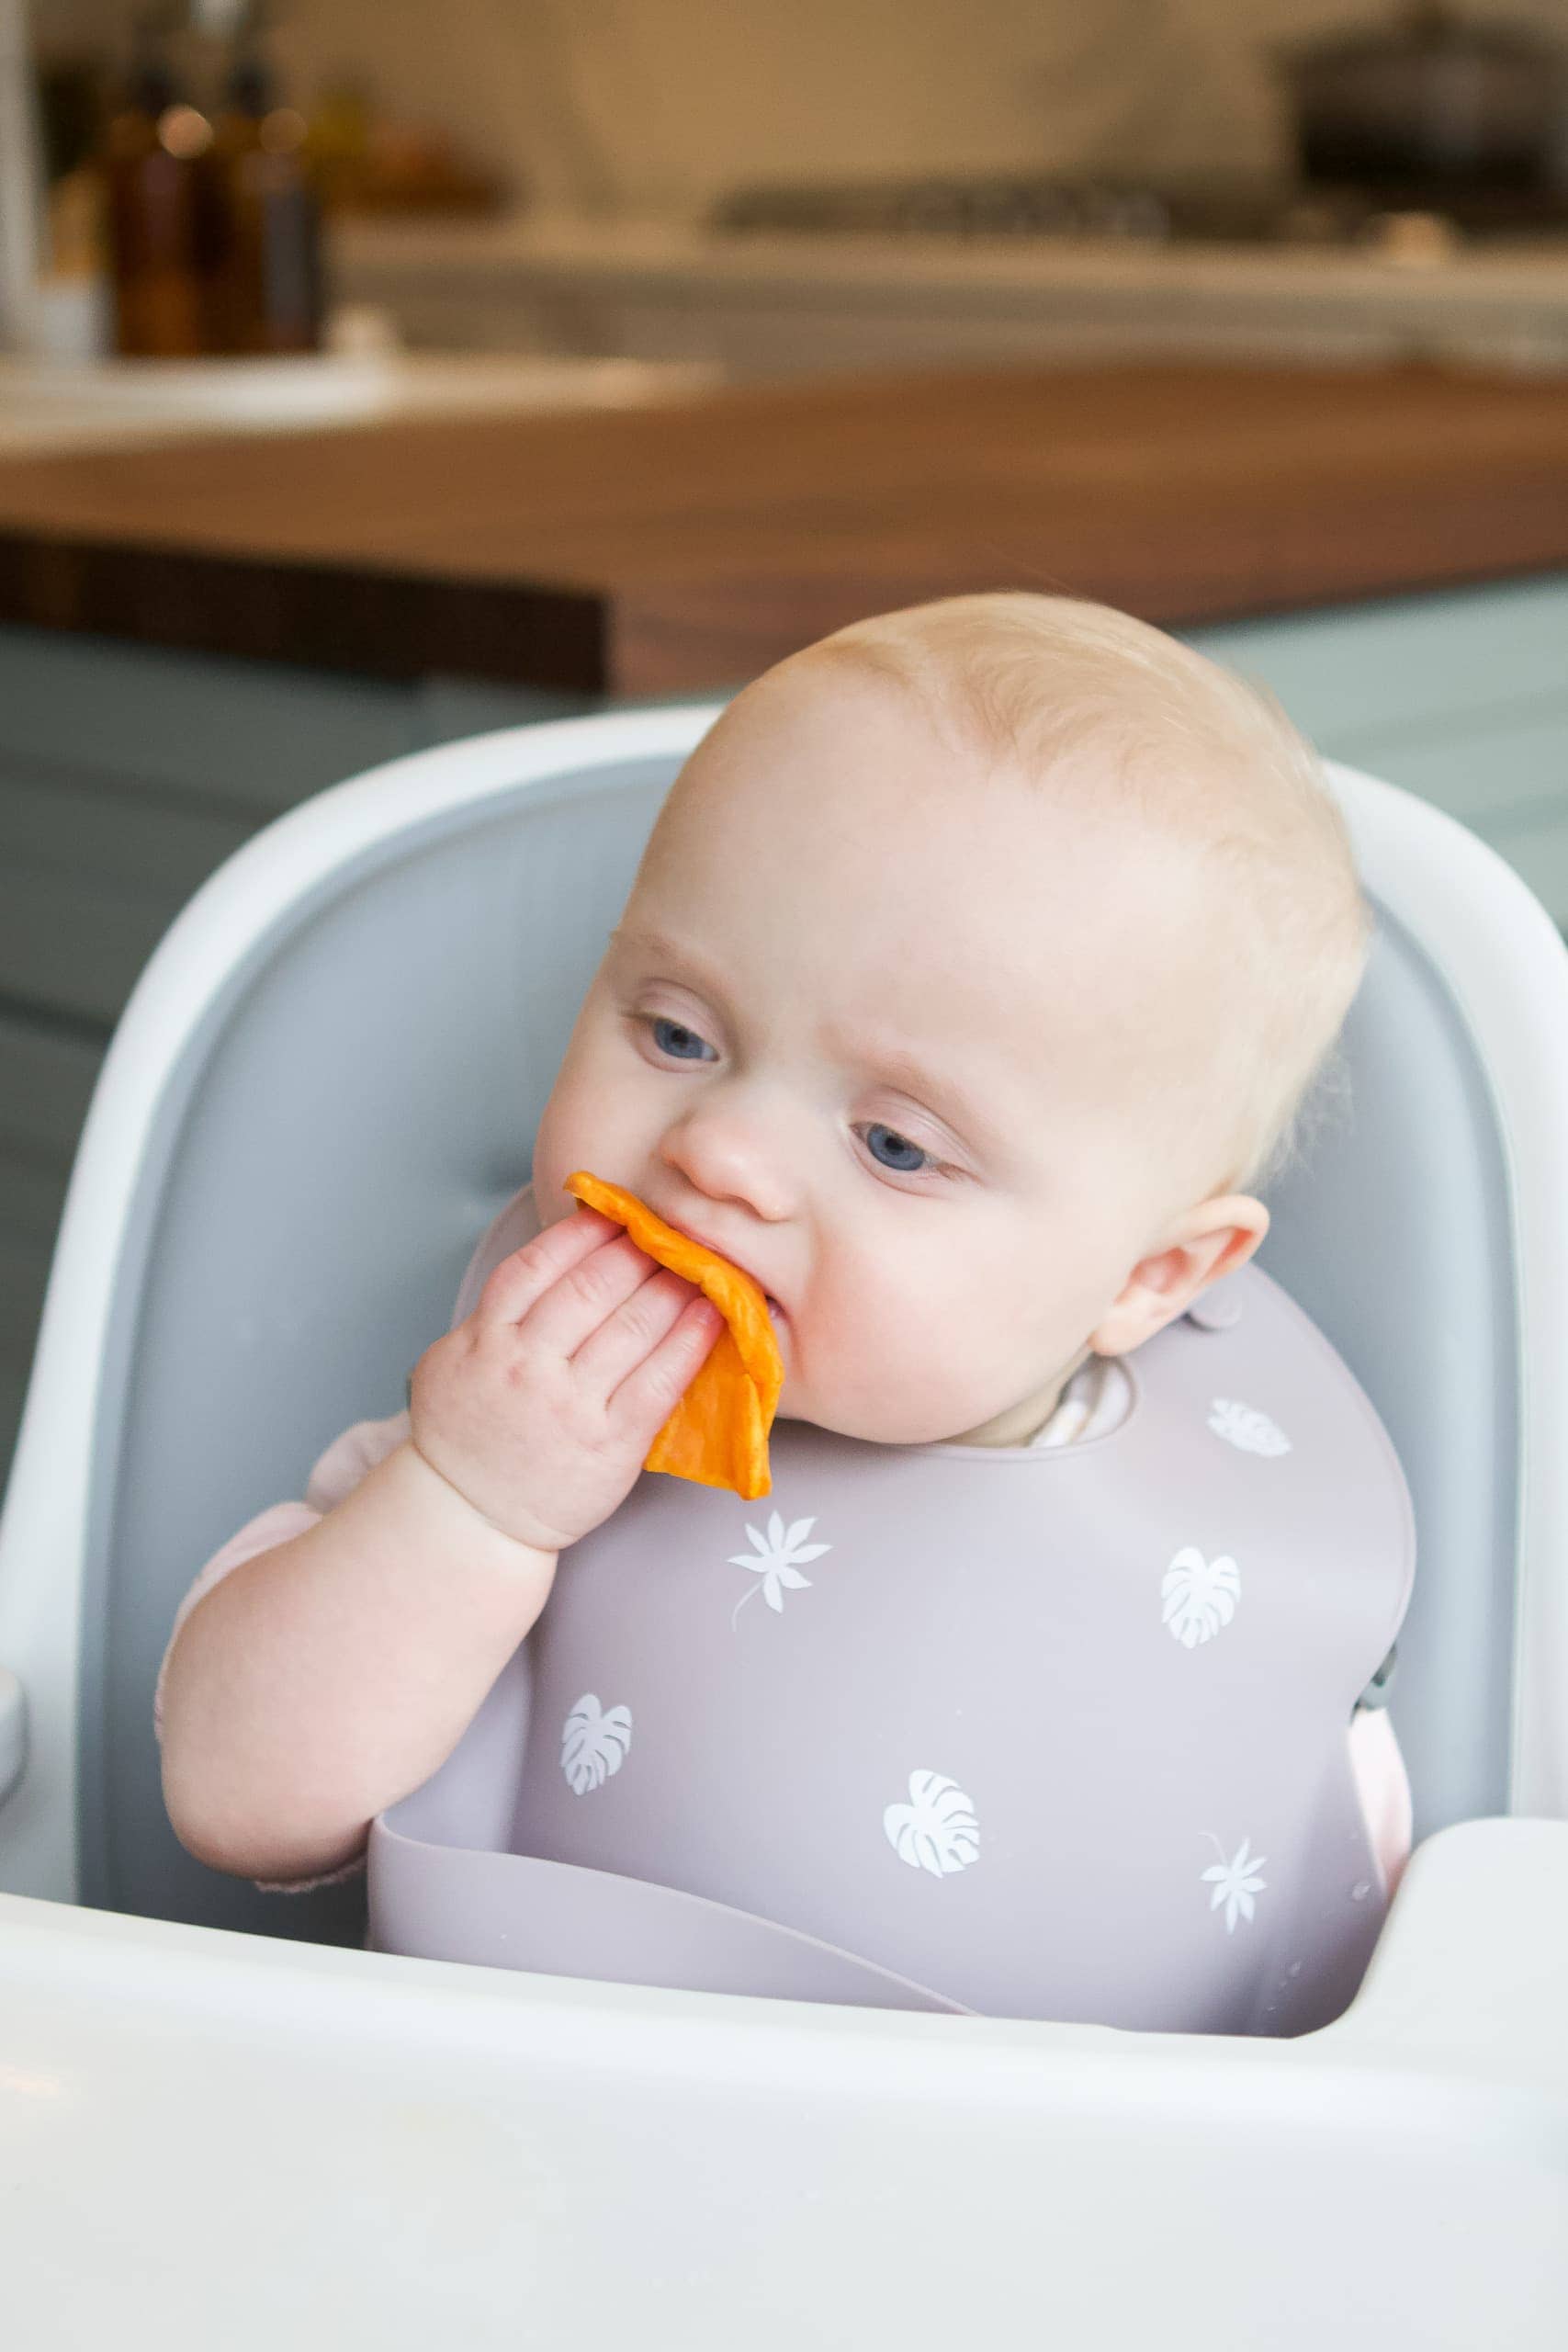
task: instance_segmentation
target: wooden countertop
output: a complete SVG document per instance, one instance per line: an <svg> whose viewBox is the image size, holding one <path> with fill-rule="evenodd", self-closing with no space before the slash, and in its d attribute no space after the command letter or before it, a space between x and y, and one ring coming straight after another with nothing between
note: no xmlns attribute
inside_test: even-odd
<svg viewBox="0 0 1568 2352"><path fill-rule="evenodd" d="M27 460L0 465L0 619L397 676L444 673L594 694L677 693L730 684L852 616L939 594L1004 584L1084 593L1170 627L1415 591L1568 565L1568 386L1419 368L1311 370L1162 366L944 376L853 377L696 394L622 413L488 418Z"/></svg>

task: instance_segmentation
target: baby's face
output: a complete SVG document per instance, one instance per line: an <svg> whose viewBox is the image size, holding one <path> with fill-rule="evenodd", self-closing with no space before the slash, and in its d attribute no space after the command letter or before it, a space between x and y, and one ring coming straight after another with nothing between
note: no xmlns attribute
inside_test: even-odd
<svg viewBox="0 0 1568 2352"><path fill-rule="evenodd" d="M1024 1442L1173 1205L1149 1104L1190 1038L1174 939L1193 915L1190 888L1148 844L1032 797L1026 785L944 740L911 695L878 677L809 661L764 680L687 764L581 1012L536 1142L535 1197L547 1225L575 1210L563 1179L578 1167L632 1191L666 1220L742 1267L772 1298L785 1373L779 1414L875 1442Z"/></svg>

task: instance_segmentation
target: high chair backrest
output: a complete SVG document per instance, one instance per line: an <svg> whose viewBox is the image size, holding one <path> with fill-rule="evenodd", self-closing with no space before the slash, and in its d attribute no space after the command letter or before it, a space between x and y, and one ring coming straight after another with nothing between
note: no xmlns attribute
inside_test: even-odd
<svg viewBox="0 0 1568 2352"><path fill-rule="evenodd" d="M329 1938L358 1935L357 1894L268 1897L191 1861L166 1827L151 1725L152 1683L178 1598L201 1562L251 1512L301 1490L313 1457L348 1422L399 1410L406 1371L448 1320L462 1265L495 1209L527 1175L532 1135L580 1004L664 792L715 708L623 714L514 730L414 756L318 797L247 844L182 914L142 979L107 1063L74 1172L0 1542L0 1663L19 1672L31 1704L30 1768L0 1819L0 1886L160 1916ZM1374 960L1347 1034L1355 1100L1278 1193L1264 1262L1321 1322L1373 1396L1403 1457L1416 1498L1422 1559L1393 1702L1425 1829L1485 1811L1568 1809L1555 1718L1568 1687L1562 1576L1568 1517L1549 1409L1562 1400L1568 1274L1557 1208L1568 1163L1568 956L1537 902L1492 853L1446 818L1385 785L1336 771L1381 924Z"/></svg>

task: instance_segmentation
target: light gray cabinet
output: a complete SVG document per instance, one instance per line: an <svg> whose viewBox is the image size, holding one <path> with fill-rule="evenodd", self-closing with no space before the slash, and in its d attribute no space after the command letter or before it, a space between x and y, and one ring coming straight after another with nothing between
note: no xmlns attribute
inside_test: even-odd
<svg viewBox="0 0 1568 2352"><path fill-rule="evenodd" d="M321 787L427 744L587 707L575 699L436 679L401 684L15 628L0 628L0 1464L8 1458L71 1157L107 1041L136 976L164 930L200 882L254 831ZM1493 842L1568 928L1568 575L1192 631L1190 641L1268 684L1324 751L1426 795Z"/></svg>
<svg viewBox="0 0 1568 2352"><path fill-rule="evenodd" d="M1189 633L1191 643L1268 684L1324 752L1427 797L1489 841L1535 890L1561 928L1568 929L1568 576L1555 575L1433 597L1415 598Z"/></svg>

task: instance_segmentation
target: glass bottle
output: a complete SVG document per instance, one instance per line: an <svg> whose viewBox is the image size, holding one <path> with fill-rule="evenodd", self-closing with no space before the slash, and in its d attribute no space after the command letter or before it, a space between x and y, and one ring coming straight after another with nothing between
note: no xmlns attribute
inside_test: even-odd
<svg viewBox="0 0 1568 2352"><path fill-rule="evenodd" d="M320 347L323 308L320 210L306 154L307 125L302 116L279 102L276 81L265 62L254 50L242 50L231 69L212 148L222 193L221 227L214 273L212 303L214 347L248 354L307 352Z"/></svg>
<svg viewBox="0 0 1568 2352"><path fill-rule="evenodd" d="M140 33L122 106L108 119L102 159L116 348L123 356L171 357L202 354L209 344L208 265L212 239L215 191L209 155L213 134L207 118L185 100L155 32L144 25Z"/></svg>

